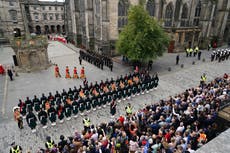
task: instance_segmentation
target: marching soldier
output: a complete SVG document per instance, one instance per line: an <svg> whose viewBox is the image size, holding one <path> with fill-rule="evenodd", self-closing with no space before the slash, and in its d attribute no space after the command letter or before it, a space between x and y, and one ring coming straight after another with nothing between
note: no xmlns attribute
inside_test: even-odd
<svg viewBox="0 0 230 153"><path fill-rule="evenodd" d="M78 103L75 99L72 104L73 110L73 114L75 119L78 115L79 104Z"/></svg>
<svg viewBox="0 0 230 153"><path fill-rule="evenodd" d="M11 145L10 153L22 153L22 147L18 145L14 144L16 143L14 141Z"/></svg>
<svg viewBox="0 0 230 153"><path fill-rule="evenodd" d="M61 123L65 122L64 121L64 109L62 105L60 103L57 107L57 113L60 124Z"/></svg>
<svg viewBox="0 0 230 153"><path fill-rule="evenodd" d="M29 97L27 97L25 102L26 106L26 108L29 112L29 110L33 111L33 104L31 100L30 101Z"/></svg>
<svg viewBox="0 0 230 153"><path fill-rule="evenodd" d="M43 126L43 128L47 128L47 117L48 117L47 113L43 110L41 108L38 114L38 118L40 122Z"/></svg>
<svg viewBox="0 0 230 153"><path fill-rule="evenodd" d="M85 105L83 100L82 99L83 102L81 102L79 107L80 115L84 115Z"/></svg>
<svg viewBox="0 0 230 153"><path fill-rule="evenodd" d="M52 126L55 126L56 124L56 111L54 107L50 107L50 109L48 109L49 120L50 120Z"/></svg>
<svg viewBox="0 0 230 153"><path fill-rule="evenodd" d="M34 108L35 110L37 114L38 114L38 113L40 110L40 105L41 105L40 101L36 96L35 94L34 97L33 102Z"/></svg>
<svg viewBox="0 0 230 153"><path fill-rule="evenodd" d="M66 71L65 69L66 73L65 79L66 78L71 78L69 71L68 65L67 67L66 65Z"/></svg>
<svg viewBox="0 0 230 153"><path fill-rule="evenodd" d="M29 111L29 112L26 117L26 120L29 127L31 128L32 132L32 133L36 132L36 128L37 122L36 124L37 119L33 112L30 110Z"/></svg>
<svg viewBox="0 0 230 153"><path fill-rule="evenodd" d="M83 120L84 130L85 131L89 130L91 125L91 121L90 121L89 117L85 117Z"/></svg>
<svg viewBox="0 0 230 153"><path fill-rule="evenodd" d="M155 86L154 84L155 90L157 88L159 80L158 74L156 73L154 78L155 82Z"/></svg>
<svg viewBox="0 0 230 153"><path fill-rule="evenodd" d="M65 115L68 121L69 120L71 119L72 109L72 105L71 107L72 103L71 101L68 97L66 100L65 106L64 104Z"/></svg>
<svg viewBox="0 0 230 153"><path fill-rule="evenodd" d="M43 108L46 108L44 107L45 105L46 100L47 102L47 97L43 94L45 93L42 93L42 98L41 96L40 101L41 103Z"/></svg>

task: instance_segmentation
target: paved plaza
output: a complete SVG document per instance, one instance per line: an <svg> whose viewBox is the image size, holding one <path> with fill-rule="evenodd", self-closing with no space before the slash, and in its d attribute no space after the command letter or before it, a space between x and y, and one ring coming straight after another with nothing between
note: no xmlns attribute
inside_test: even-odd
<svg viewBox="0 0 230 153"><path fill-rule="evenodd" d="M56 90L60 91L63 89L73 88L74 86L78 87L83 84L82 79L74 80L72 79L68 80L63 77L59 78L54 78L54 66L48 68L50 69L28 73L19 73L19 75L12 83L6 76L0 76L0 106L1 110L0 117L0 153L5 153L9 152L10 144L15 141L15 142L23 147L24 151L30 148L34 153L40 147L45 147L45 140L46 136L50 136L55 140L59 140L59 135L71 136L77 128L78 132L83 129L82 116L72 120L66 121L62 124L58 124L54 127L50 126L46 129L41 128L40 123L37 127L37 132L33 134L27 125L24 119L24 130L19 130L16 123L13 119L13 114L12 109L18 102L20 98L24 100L27 96L31 98L36 94L39 98L43 92L46 96L50 92L54 93ZM205 61L199 61L194 57L186 58L184 53L180 53L180 63L185 65L183 69L179 65L175 65L176 61L176 54L171 54L165 53L164 56L155 61L151 73L158 72L160 80L158 89L144 95L137 96L129 100L118 102L116 118L121 114L124 116L125 112L124 106L129 102L131 103L135 111L147 104L150 104L181 92L188 88L195 87L199 84L200 76L206 72L208 81L212 80L218 76L222 76L225 72L230 73L230 60L219 63L216 61L210 63L210 56L211 52L206 51L202 51L202 55L201 59L205 58ZM59 67L62 76L64 76L65 66L68 65L72 74L73 67L76 66L79 74L81 67L78 60L79 50L73 46L68 44L67 46L57 42L50 42L48 49L49 60L50 59L52 63L57 63ZM101 81L111 77L115 78L120 75L124 75L129 72L132 72L132 67L130 66L123 65L119 57L117 58L112 72L106 67L102 70L84 61L82 66L84 66L86 71L86 75L89 82ZM92 124L98 124L102 122L106 122L110 120L109 106L89 113L88 115L92 122ZM4 65L12 65L13 63L12 56L14 51L9 47L0 48L0 63ZM168 67L171 67L171 72L168 71ZM191 64L195 60L195 65Z"/></svg>

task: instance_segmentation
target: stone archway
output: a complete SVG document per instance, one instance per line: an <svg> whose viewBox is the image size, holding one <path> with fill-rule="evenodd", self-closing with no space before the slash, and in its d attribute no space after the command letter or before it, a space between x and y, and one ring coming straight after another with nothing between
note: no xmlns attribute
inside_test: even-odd
<svg viewBox="0 0 230 153"><path fill-rule="evenodd" d="M55 33L55 26L53 25L51 25L51 33Z"/></svg>
<svg viewBox="0 0 230 153"><path fill-rule="evenodd" d="M47 25L45 25L45 34L49 34L50 33L49 28L49 26Z"/></svg>
<svg viewBox="0 0 230 153"><path fill-rule="evenodd" d="M61 32L61 26L59 25L57 25L57 33L60 34Z"/></svg>
<svg viewBox="0 0 230 153"><path fill-rule="evenodd" d="M40 35L41 33L41 28L38 24L35 28L36 30L36 34Z"/></svg>
<svg viewBox="0 0 230 153"><path fill-rule="evenodd" d="M27 27L29 28L29 32L32 33L34 32L34 30L32 26L30 25Z"/></svg>
<svg viewBox="0 0 230 153"><path fill-rule="evenodd" d="M62 33L65 34L65 25L63 25L62 28Z"/></svg>
<svg viewBox="0 0 230 153"><path fill-rule="evenodd" d="M15 28L14 31L14 36L16 37L20 37L21 35L21 30L19 28Z"/></svg>

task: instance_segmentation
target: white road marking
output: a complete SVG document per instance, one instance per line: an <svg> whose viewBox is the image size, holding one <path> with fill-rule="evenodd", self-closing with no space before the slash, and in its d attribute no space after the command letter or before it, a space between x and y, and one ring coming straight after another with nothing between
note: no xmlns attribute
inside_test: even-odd
<svg viewBox="0 0 230 153"><path fill-rule="evenodd" d="M8 84L8 78L7 80L8 76L6 74L5 79L4 92L3 98L2 109L2 113L4 116L5 112L5 108L7 96Z"/></svg>

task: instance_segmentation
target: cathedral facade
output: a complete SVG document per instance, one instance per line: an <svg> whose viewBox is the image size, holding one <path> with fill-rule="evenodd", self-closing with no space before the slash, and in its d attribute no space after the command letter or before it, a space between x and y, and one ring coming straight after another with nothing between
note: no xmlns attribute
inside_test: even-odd
<svg viewBox="0 0 230 153"><path fill-rule="evenodd" d="M213 38L220 43L228 41L230 33L229 25L230 17L230 0L146 0L144 5L150 16L158 20L161 25L169 35L170 39L169 52L175 52L184 51L184 48L197 45L205 47ZM127 17L129 8L133 5L138 5L141 0L65 0L65 23L68 36L72 42L81 47L101 52L106 54L113 55L115 48L115 43L124 25L128 23Z"/></svg>

